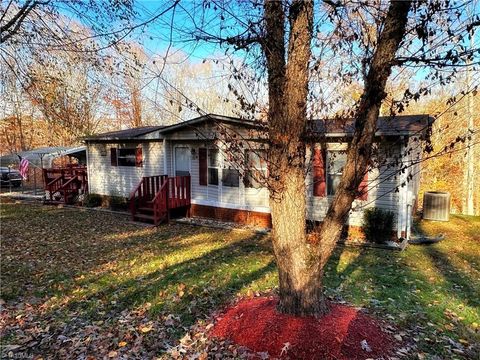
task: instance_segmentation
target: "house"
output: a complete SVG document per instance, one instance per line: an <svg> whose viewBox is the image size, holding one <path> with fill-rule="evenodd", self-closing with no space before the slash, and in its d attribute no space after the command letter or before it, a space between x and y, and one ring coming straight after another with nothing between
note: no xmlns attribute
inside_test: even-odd
<svg viewBox="0 0 480 360"><path fill-rule="evenodd" d="M89 191L106 197L117 196L132 198L132 213L135 219L158 221L169 216L170 212L182 208L191 216L209 217L259 226L270 226L269 192L257 178L267 174L267 165L263 155L265 125L258 122L211 114L202 116L170 126L151 126L101 134L86 138ZM376 164L365 174L362 184L362 193L354 202L347 224L353 229L362 226L363 211L371 206L393 211L396 216L396 230L398 237L408 237L412 222L412 216L417 199L422 151L422 140L428 133L433 120L427 115L380 117L376 137L377 154L374 159ZM307 219L315 221L322 221L340 178L348 142L353 133L353 120L311 120L306 130L307 158L313 160L306 178L307 192ZM244 143L243 147L232 147L232 139ZM319 143L315 143L320 137L325 139Z"/></svg>

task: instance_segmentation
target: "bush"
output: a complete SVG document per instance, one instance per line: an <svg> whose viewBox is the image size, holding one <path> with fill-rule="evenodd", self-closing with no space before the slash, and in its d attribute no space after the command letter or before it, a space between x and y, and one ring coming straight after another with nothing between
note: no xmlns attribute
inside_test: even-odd
<svg viewBox="0 0 480 360"><path fill-rule="evenodd" d="M84 206L89 207L97 207L101 206L102 202L102 199L100 195L99 194L89 193L90 194L86 194L84 199L83 202Z"/></svg>
<svg viewBox="0 0 480 360"><path fill-rule="evenodd" d="M363 229L367 240L373 242L378 243L382 243L391 239L394 228L393 229L395 217L394 212L382 210L377 208L371 208L364 211L363 222Z"/></svg>
<svg viewBox="0 0 480 360"><path fill-rule="evenodd" d="M128 208L128 202L126 198L118 196L111 196L110 199L109 204L111 209L114 210L127 210Z"/></svg>

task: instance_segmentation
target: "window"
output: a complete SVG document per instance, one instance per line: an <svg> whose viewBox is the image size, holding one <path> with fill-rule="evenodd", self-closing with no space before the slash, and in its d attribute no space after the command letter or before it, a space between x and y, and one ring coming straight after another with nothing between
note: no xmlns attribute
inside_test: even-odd
<svg viewBox="0 0 480 360"><path fill-rule="evenodd" d="M258 149L260 150L246 150L245 156L246 158L247 169L245 177L245 188L254 188L258 189L264 187L265 187L264 182L267 176L267 154L265 150Z"/></svg>
<svg viewBox="0 0 480 360"><path fill-rule="evenodd" d="M112 148L111 151L111 162L112 166L135 166L140 167L143 165L143 161L142 148L141 147L137 148L118 148L120 149Z"/></svg>
<svg viewBox="0 0 480 360"><path fill-rule="evenodd" d="M345 151L328 151L328 160L327 183L327 195L334 195L337 189L340 182L343 171L346 161L347 155Z"/></svg>
<svg viewBox="0 0 480 360"><path fill-rule="evenodd" d="M217 149L208 149L208 184L211 185L218 185L219 183L219 177L218 173L219 171L219 150Z"/></svg>
<svg viewBox="0 0 480 360"><path fill-rule="evenodd" d="M222 171L222 184L223 186L232 187L239 187L239 172L237 169L229 168L224 168Z"/></svg>

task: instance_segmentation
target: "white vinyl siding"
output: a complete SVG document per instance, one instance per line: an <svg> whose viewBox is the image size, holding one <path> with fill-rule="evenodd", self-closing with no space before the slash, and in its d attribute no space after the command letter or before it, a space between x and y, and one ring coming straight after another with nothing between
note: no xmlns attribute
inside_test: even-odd
<svg viewBox="0 0 480 360"><path fill-rule="evenodd" d="M139 145L139 143L109 143L105 144L95 143L90 143L87 145L88 157L89 192L103 195L128 197L130 193L138 184L143 176L147 176L160 175L164 174L164 169L163 142L146 142L141 144L142 148L143 163L143 167L127 166L111 166L110 150L112 147L121 148L133 148Z"/></svg>

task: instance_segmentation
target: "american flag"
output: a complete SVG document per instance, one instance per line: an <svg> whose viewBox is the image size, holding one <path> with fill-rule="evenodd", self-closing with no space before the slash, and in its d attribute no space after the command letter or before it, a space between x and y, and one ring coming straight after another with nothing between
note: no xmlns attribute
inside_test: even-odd
<svg viewBox="0 0 480 360"><path fill-rule="evenodd" d="M29 165L29 161L25 158L23 158L22 160L21 158L19 169L20 174L23 178L24 180L27 179L27 174Z"/></svg>

